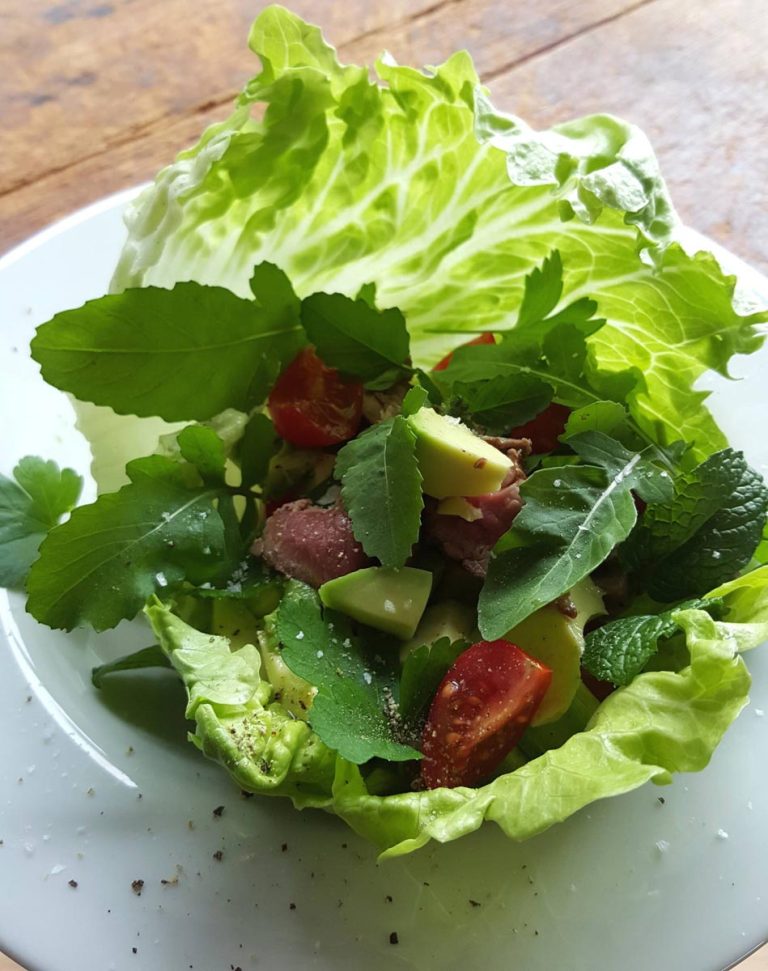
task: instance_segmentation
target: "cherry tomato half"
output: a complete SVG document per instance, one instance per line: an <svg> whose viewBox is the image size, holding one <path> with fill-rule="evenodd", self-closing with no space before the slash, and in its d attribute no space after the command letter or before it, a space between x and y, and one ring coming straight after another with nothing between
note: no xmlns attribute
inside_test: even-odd
<svg viewBox="0 0 768 971"><path fill-rule="evenodd" d="M344 381L336 370L326 366L311 347L305 347L282 372L269 395L268 404L274 425L279 435L291 444L301 447L322 447L342 443L354 437L360 425L363 399L363 387L359 382Z"/></svg>
<svg viewBox="0 0 768 971"><path fill-rule="evenodd" d="M567 420L571 413L571 409L565 406L553 402L535 417L525 424L514 429L509 432L510 437L527 438L531 440L534 454L540 454L553 451L558 445L558 437L563 434Z"/></svg>
<svg viewBox="0 0 768 971"><path fill-rule="evenodd" d="M421 776L427 788L469 786L482 782L514 747L530 722L551 683L552 671L507 640L476 642L459 656L442 681L432 703L422 737Z"/></svg>
<svg viewBox="0 0 768 971"><path fill-rule="evenodd" d="M486 332L481 334L477 337L461 345L462 347L478 345L491 344L495 343L494 333ZM434 366L433 371L439 371L447 369L453 357L454 352L450 352Z"/></svg>

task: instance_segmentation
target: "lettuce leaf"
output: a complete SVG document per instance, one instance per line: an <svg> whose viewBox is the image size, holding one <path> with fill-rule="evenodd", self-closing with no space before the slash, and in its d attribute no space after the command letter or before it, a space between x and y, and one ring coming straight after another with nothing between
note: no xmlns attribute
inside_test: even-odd
<svg viewBox="0 0 768 971"><path fill-rule="evenodd" d="M267 258L287 272L300 297L321 289L356 296L362 285L374 283L378 308L400 307L408 320L414 364L427 366L467 338L464 333L509 328L516 322L526 275L557 247L564 267L564 285L558 308L590 296L609 323L589 340L595 366L612 371L639 370L647 386L629 402L635 420L663 445L684 437L694 442L699 459L726 444L693 384L709 367L725 375L731 355L753 350L761 343L754 326L766 313L739 316L732 306L734 279L724 276L712 254L688 255L675 240L680 227L649 142L637 128L611 116L594 115L539 132L493 108L467 53L457 53L439 67L423 72L380 58L373 82L364 67L342 66L318 30L280 7L267 7L253 24L249 45L263 67L244 87L229 118L208 128L197 144L168 165L128 211L129 236L113 279L113 290L151 284L168 287L183 279L225 286L246 297L253 265Z"/></svg>
<svg viewBox="0 0 768 971"><path fill-rule="evenodd" d="M560 746L477 789L441 789L384 796L369 793L362 770L324 745L304 722L292 718L273 698L273 688L261 677L259 653L251 644L232 651L227 639L197 632L157 601L146 612L163 649L185 682L189 697L187 716L196 720L192 741L209 757L222 764L244 790L290 796L297 808L312 806L334 812L382 849L384 857L407 854L431 841L449 842L477 829L486 819L495 822L509 837L521 841L547 829L597 799L618 795L648 782L669 783L672 773L704 769L725 731L747 702L751 678L740 654L768 639L768 567L762 567L711 592L724 603L724 617L717 621L701 609L680 610L675 616L684 636L691 663L680 670L642 673L628 686L615 692L601 704L585 728Z"/></svg>

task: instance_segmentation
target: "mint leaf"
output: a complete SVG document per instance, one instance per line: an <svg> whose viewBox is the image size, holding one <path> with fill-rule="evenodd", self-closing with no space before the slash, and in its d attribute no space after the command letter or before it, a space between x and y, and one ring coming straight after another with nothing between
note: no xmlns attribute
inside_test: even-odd
<svg viewBox="0 0 768 971"><path fill-rule="evenodd" d="M603 467L611 477L616 478L623 474L624 485L636 492L646 503L656 503L669 501L674 493L673 479L668 470L660 464L658 452L651 447L639 453L630 451L619 442L600 431L593 430L583 432L565 439L567 445L588 464Z"/></svg>
<svg viewBox="0 0 768 971"><path fill-rule="evenodd" d="M490 434L507 434L512 428L524 424L545 409L552 399L552 387L539 378L525 374L500 374L492 378L473 382L459 382L452 389L462 402L458 410L467 415L475 425L479 426Z"/></svg>
<svg viewBox="0 0 768 971"><path fill-rule="evenodd" d="M154 645L93 668L91 675L92 684L98 689L102 689L104 678L112 674L126 671L153 668L164 668L173 669L173 665L160 646Z"/></svg>
<svg viewBox="0 0 768 971"><path fill-rule="evenodd" d="M282 648L281 656L290 669L318 689L309 713L310 724L321 740L351 762L361 764L376 756L397 762L420 758L419 752L398 740L399 718L397 706L396 646L368 632L365 639L385 643L380 651L367 649L347 618L331 611L323 611L316 591L301 582L290 581L277 613L277 629Z"/></svg>
<svg viewBox="0 0 768 971"><path fill-rule="evenodd" d="M363 298L353 300L341 294L316 293L304 299L301 308L301 319L310 341L315 345L318 354L326 364L337 369L343 374L358 378L370 389L387 389L399 379L412 373L407 363L410 353L408 332L402 312L395 308L379 311Z"/></svg>
<svg viewBox="0 0 768 971"><path fill-rule="evenodd" d="M0 587L22 589L29 569L37 555L38 549L47 532L59 522L60 518L75 506L82 487L82 479L71 468L60 469L55 463L33 456L28 456L21 459L13 470L13 480L0 474Z"/></svg>
<svg viewBox="0 0 768 971"><path fill-rule="evenodd" d="M354 535L368 555L377 558L384 567L402 567L410 556L413 545L418 540L423 502L421 487L422 479L415 453L415 435L401 415L371 427L345 445L337 455L335 475L341 480L343 501L351 521Z"/></svg>
<svg viewBox="0 0 768 971"><path fill-rule="evenodd" d="M622 549L624 558L646 582L649 594L656 600L668 602L699 595L730 579L746 566L761 541L768 504L768 489L760 476L748 466L742 453L729 448L714 454L690 472L684 473L675 481L675 497L668 503L650 505L640 524Z"/></svg>
<svg viewBox="0 0 768 971"><path fill-rule="evenodd" d="M659 642L670 638L679 633L682 629L675 619L678 611L692 609L704 610L716 618L720 616L722 601L715 599L697 599L681 603L671 609L655 615L630 616L617 619L587 634L581 665L596 678L621 686L629 684L642 670L659 649Z"/></svg>
<svg viewBox="0 0 768 971"><path fill-rule="evenodd" d="M426 707L430 704L442 679L458 657L470 644L466 641L460 639L452 642L446 635L430 645L422 645L409 652L404 662L400 680L400 711L404 724L411 730L417 727Z"/></svg>
<svg viewBox="0 0 768 971"><path fill-rule="evenodd" d="M180 431L177 437L178 444L181 456L191 464L196 467L204 481L209 482L220 483L224 481L226 458L225 445L212 428L202 425L190 425Z"/></svg>
<svg viewBox="0 0 768 971"><path fill-rule="evenodd" d="M627 482L627 468L610 477L604 470L588 466L565 466L539 470L520 485L524 504L512 527L497 544L479 600L478 616L480 632L489 640L502 637L514 626L536 610L562 595L605 560L613 548L627 536L636 520L636 510Z"/></svg>
<svg viewBox="0 0 768 971"><path fill-rule="evenodd" d="M76 508L67 522L54 528L45 539L29 575L27 609L37 620L51 627L68 630L86 623L100 631L115 626L121 619L134 617L152 593L166 593L185 579L194 585L215 580L228 563L224 524L214 504L221 492L209 487L186 487L169 471L168 477L140 475L118 492L102 495L92 504Z"/></svg>
<svg viewBox="0 0 768 971"><path fill-rule="evenodd" d="M281 447L282 441L269 417L264 413L256 412L249 420L240 443L238 454L242 477L242 484L247 487L264 484L268 475L270 463Z"/></svg>
<svg viewBox="0 0 768 971"><path fill-rule="evenodd" d="M296 306L286 295L287 278L279 271L268 271L274 290L260 290L258 301L245 300L220 287L203 286L193 282L177 283L171 290L153 287L129 290L90 301L82 307L60 313L39 327L30 348L47 382L84 400L111 407L119 414L160 417L170 421L208 419L229 407L245 411L263 400L281 366L291 359L304 341Z"/></svg>

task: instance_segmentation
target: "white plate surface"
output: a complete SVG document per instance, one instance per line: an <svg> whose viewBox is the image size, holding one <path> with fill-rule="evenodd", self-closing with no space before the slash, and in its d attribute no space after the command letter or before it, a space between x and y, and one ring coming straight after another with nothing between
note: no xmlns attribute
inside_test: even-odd
<svg viewBox="0 0 768 971"><path fill-rule="evenodd" d="M0 946L32 971L292 969L522 969L526 971L720 971L768 937L768 773L768 650L747 658L755 680L751 700L704 772L594 805L526 844L513 844L491 825L473 836L377 867L375 851L334 818L310 811L298 814L286 800L243 799L221 769L203 760L186 741L180 687L168 673L135 675L146 687L131 708L120 694L95 692L88 679L92 665L151 642L141 625L125 625L105 636L82 631L66 636L40 627L25 614L21 596L0 594ZM88 450L75 429L68 399L41 382L26 350L35 326L57 311L103 293L121 245L124 194L84 211L32 240L0 262L0 471L8 473L18 456L32 452L88 470ZM735 384L713 379L713 408L731 438L766 475L768 451L763 425L768 409L768 351L735 363L734 372L749 379ZM730 260L751 286L768 295L768 282ZM131 887L135 880L145 881L140 896Z"/></svg>

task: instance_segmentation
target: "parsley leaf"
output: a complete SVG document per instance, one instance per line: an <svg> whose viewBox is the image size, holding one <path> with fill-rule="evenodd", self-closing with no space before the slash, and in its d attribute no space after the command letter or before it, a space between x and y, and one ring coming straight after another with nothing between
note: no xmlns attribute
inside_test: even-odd
<svg viewBox="0 0 768 971"><path fill-rule="evenodd" d="M126 671L153 668L164 668L173 669L173 665L161 647L154 645L121 657L93 668L91 675L92 684L98 689L102 689L104 678L114 673Z"/></svg>
<svg viewBox="0 0 768 971"><path fill-rule="evenodd" d="M655 615L626 616L608 623L587 635L582 660L583 667L599 680L608 681L618 686L627 685L639 674L651 658L659 649L659 641L671 638L682 629L674 618L679 611L690 609L706 610L711 616L719 617L723 602L716 599L698 599L681 603L674 608Z"/></svg>
<svg viewBox="0 0 768 971"><path fill-rule="evenodd" d="M13 470L13 480L0 474L0 587L21 589L43 538L76 503L82 487L82 479L71 468L60 469L55 463L33 456L28 456L21 459Z"/></svg>
<svg viewBox="0 0 768 971"><path fill-rule="evenodd" d="M658 464L656 451L651 446L638 454L626 449L621 443L600 431L593 430L579 433L566 439L566 444L588 464L602 466L614 479L623 474L625 485L636 492L646 503L669 502L674 492L673 480L669 472Z"/></svg>
<svg viewBox="0 0 768 971"><path fill-rule="evenodd" d="M322 609L316 592L302 582L290 581L277 612L277 629L282 648L281 656L290 669L318 689L309 713L310 724L321 740L351 762L361 764L376 756L397 762L420 758L419 752L399 740L399 714L397 705L396 646L367 631L366 639L385 646L377 652L364 645L362 637L354 633L351 622L342 615Z"/></svg>
<svg viewBox="0 0 768 971"><path fill-rule="evenodd" d="M402 567L410 556L413 545L418 540L423 500L421 489L422 479L415 453L415 435L401 415L371 427L343 447L337 456L335 474L342 482L342 497L356 538L369 556L378 558L384 567Z"/></svg>
<svg viewBox="0 0 768 971"><path fill-rule="evenodd" d="M302 300L301 319L308 337L325 363L345 374L360 379L369 389L387 389L400 379L409 375L411 370L407 363L410 354L409 337L404 318L399 309L378 310L367 301L367 291L363 297L353 300L341 294L316 293Z"/></svg>
<svg viewBox="0 0 768 971"><path fill-rule="evenodd" d="M729 448L714 454L694 469L679 476L675 483L675 496L670 502L650 505L637 528L622 549L623 558L646 580L648 593L656 600L669 602L699 595L732 578L747 565L761 541L768 504L768 488L760 476L749 467L742 453Z"/></svg>
<svg viewBox="0 0 768 971"><path fill-rule="evenodd" d="M297 298L289 299L290 284L284 274L274 268L261 275L269 280L272 290L260 286L258 300L246 300L221 287L204 286L193 282L178 283L171 289L151 287L128 290L87 302L83 307L59 313L39 327L31 345L33 358L40 364L45 381L86 401L109 406L117 413L160 417L170 421L208 419L230 407L245 411L264 400L281 366L292 358L304 341Z"/></svg>
<svg viewBox="0 0 768 971"><path fill-rule="evenodd" d="M589 466L569 466L540 469L520 485L524 504L513 525L496 546L480 596L478 614L480 632L489 640L499 638L537 609L553 601L594 570L629 533L636 520L636 511L627 480L631 465L609 476L604 470Z"/></svg>
<svg viewBox="0 0 768 971"><path fill-rule="evenodd" d="M28 611L38 620L54 628L69 630L86 622L99 631L115 626L121 619L134 617L153 592L163 593L186 579L194 585L215 580L230 563L226 543L225 526L214 504L221 491L202 485L189 487L180 478L183 467L160 474L161 463L143 461L132 469L136 479L115 493L103 494L94 503L75 509L67 522L51 530L40 549L40 556L31 569L28 581ZM145 474L149 467L157 474ZM169 459L162 462L175 466Z"/></svg>

